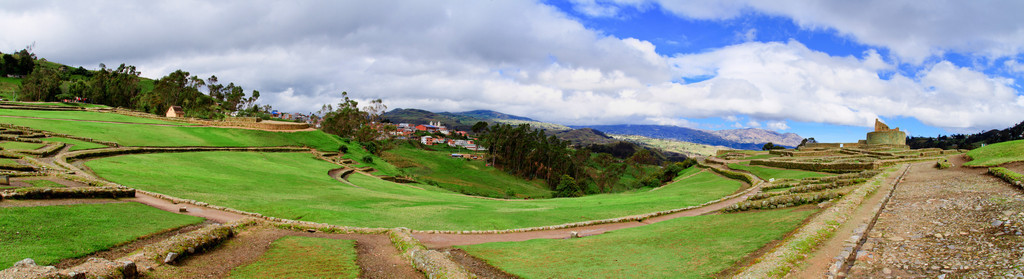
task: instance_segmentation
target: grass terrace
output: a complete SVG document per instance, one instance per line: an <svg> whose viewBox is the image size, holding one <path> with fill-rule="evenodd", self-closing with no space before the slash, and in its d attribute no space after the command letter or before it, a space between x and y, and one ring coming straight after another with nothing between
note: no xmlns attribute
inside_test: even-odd
<svg viewBox="0 0 1024 279"><path fill-rule="evenodd" d="M46 144L38 143L25 142L11 141L0 142L0 148L7 150L34 150L42 147Z"/></svg>
<svg viewBox="0 0 1024 279"><path fill-rule="evenodd" d="M969 151L966 155L973 159L965 164L967 166L996 166L1007 163L1013 162L1024 161L1024 140L1016 140L988 145L986 146Z"/></svg>
<svg viewBox="0 0 1024 279"><path fill-rule="evenodd" d="M747 171L766 181L772 178L779 179L798 179L831 176L835 174L822 173L809 171L764 167L760 166L752 166L747 163L732 163L727 166L732 169Z"/></svg>
<svg viewBox="0 0 1024 279"><path fill-rule="evenodd" d="M436 182L437 186L451 191L481 196L495 197L530 198L551 198L551 192L541 180L528 181L514 176L497 169L486 166L486 162L479 160L469 160L461 158L452 158L451 153L467 153L471 151L463 149L457 149L437 151L429 151L404 145L386 152L385 159L396 166L420 179Z"/></svg>
<svg viewBox="0 0 1024 279"><path fill-rule="evenodd" d="M56 137L50 137L39 139L45 142L62 142L72 146L69 149L69 151L74 151L90 149L103 148L109 147L108 146L100 144L73 139Z"/></svg>
<svg viewBox="0 0 1024 279"><path fill-rule="evenodd" d="M56 111L34 110L0 109L0 116L34 117L39 118L90 121L101 121L125 123L150 124L189 126L193 124L130 116L120 114L89 111ZM0 122L7 122L1 119Z"/></svg>
<svg viewBox="0 0 1024 279"><path fill-rule="evenodd" d="M31 258L41 265L52 265L63 259L80 257L132 241L138 238L183 226L203 222L202 218L170 213L138 203L110 203L64 206L11 207L0 208L0 266L9 267L14 263L25 258Z"/></svg>
<svg viewBox="0 0 1024 279"><path fill-rule="evenodd" d="M708 278L728 269L743 258L774 240L779 240L816 210L798 209L779 210L678 218L644 226L608 232L598 235L574 239L542 239L519 242L490 243L458 247L505 271L524 278L631 278L639 276L646 278Z"/></svg>
<svg viewBox="0 0 1024 279"><path fill-rule="evenodd" d="M618 217L697 205L735 193L744 184L710 173L703 173L671 184L658 191L594 195L588 197L508 201L485 199L416 188L427 185L402 185L355 173L348 179L359 188L336 181L326 173L337 166L314 158L307 153L203 152L116 156L89 161L85 164L102 177L131 187L277 217L360 227L407 227L415 229L477 230L521 228Z"/></svg>
<svg viewBox="0 0 1024 279"><path fill-rule="evenodd" d="M64 120L13 118L0 117L0 123L7 123L37 129L62 133L105 141L112 141L124 146L219 146L234 147L257 146L307 146L322 150L336 151L342 143L341 139L336 136L327 134L320 131L274 132L258 130L209 127L167 126L159 126L140 124L87 122Z"/></svg>
<svg viewBox="0 0 1024 279"><path fill-rule="evenodd" d="M358 278L360 269L356 262L357 256L355 245L356 240L342 240L294 236L285 236L273 242L269 250L265 253L254 263L236 268L231 271L229 278Z"/></svg>

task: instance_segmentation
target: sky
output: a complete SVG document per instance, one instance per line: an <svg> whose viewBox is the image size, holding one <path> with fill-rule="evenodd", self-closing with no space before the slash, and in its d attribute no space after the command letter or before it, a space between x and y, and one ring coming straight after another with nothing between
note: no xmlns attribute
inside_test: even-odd
<svg viewBox="0 0 1024 279"><path fill-rule="evenodd" d="M363 103L380 97L389 108L411 108L452 112L486 109L567 125L608 124L663 124L705 129L761 128L781 132L792 132L824 142L849 142L864 138L876 118L918 137L1006 128L1024 120L1024 20L1019 20L1024 1L921 1L897 0L833 1L788 0L774 1L733 0L713 1L658 0L482 1L188 1L92 1L0 0L0 51L12 52L33 44L33 53L52 61L96 70L101 62L111 68L123 63L137 66L143 76L156 79L178 69L261 91L260 102L286 112L315 112L324 104L337 104L343 91Z"/></svg>

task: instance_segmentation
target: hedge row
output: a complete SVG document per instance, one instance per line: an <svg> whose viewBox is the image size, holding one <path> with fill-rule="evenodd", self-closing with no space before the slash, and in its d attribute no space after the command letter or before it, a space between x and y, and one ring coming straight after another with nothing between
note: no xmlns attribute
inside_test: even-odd
<svg viewBox="0 0 1024 279"><path fill-rule="evenodd" d="M1002 179L1007 182L1020 188L1024 189L1024 175L1015 172L1011 170L1007 169L1003 167L993 167L989 169L989 173L997 177Z"/></svg>
<svg viewBox="0 0 1024 279"><path fill-rule="evenodd" d="M71 188L25 188L17 189L13 191L9 190L0 193L5 199L51 199L74 198L128 198L135 197L135 190L130 188L110 187L75 187Z"/></svg>

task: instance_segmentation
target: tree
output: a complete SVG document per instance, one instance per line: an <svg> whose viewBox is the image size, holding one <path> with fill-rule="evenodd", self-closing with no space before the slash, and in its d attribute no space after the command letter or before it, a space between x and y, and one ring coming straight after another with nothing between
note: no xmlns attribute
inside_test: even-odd
<svg viewBox="0 0 1024 279"><path fill-rule="evenodd" d="M812 137L810 138L804 138L798 146L798 147L802 147L809 143L813 144L818 142Z"/></svg>
<svg viewBox="0 0 1024 279"><path fill-rule="evenodd" d="M57 72L51 69L44 67L37 67L23 81L18 94L18 99L24 101L55 101L57 95L61 94L60 85L60 80Z"/></svg>
<svg viewBox="0 0 1024 279"><path fill-rule="evenodd" d="M777 146L770 142L768 142L762 146L762 150L769 151L767 150L781 149L785 149L785 147L783 146Z"/></svg>
<svg viewBox="0 0 1024 279"><path fill-rule="evenodd" d="M322 124L322 128L325 132L348 138L354 137L357 131L363 124L367 123L366 113L359 110L358 106L358 102L349 98L347 92L342 92L342 102L339 103L335 110L327 113Z"/></svg>
<svg viewBox="0 0 1024 279"><path fill-rule="evenodd" d="M479 121L473 125L471 129L475 134L478 134L486 130L488 126L488 123L484 121Z"/></svg>

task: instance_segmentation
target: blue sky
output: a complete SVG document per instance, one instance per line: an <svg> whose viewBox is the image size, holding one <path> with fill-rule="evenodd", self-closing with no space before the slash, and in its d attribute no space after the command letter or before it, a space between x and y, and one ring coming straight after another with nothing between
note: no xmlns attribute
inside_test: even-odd
<svg viewBox="0 0 1024 279"><path fill-rule="evenodd" d="M1024 76L1024 21L1019 20L1024 1L928 1L894 0L834 1L791 0L769 1L607 0L527 1L513 0L475 1L318 1L284 2L265 0L181 1L101 1L13 0L0 7L0 25L11 26L0 39L0 51L9 52L34 44L35 54L50 60L88 68L125 63L137 66L145 77L157 78L179 69L261 91L261 102L283 111L315 112L324 104L337 103L343 90L360 101L381 98L391 108L417 108L435 111L493 110L561 124L658 124L710 129L754 127L794 133L824 141L852 141L862 138L876 118L917 135L930 136L1005 128L1024 120L1024 100L1021 81Z"/></svg>

